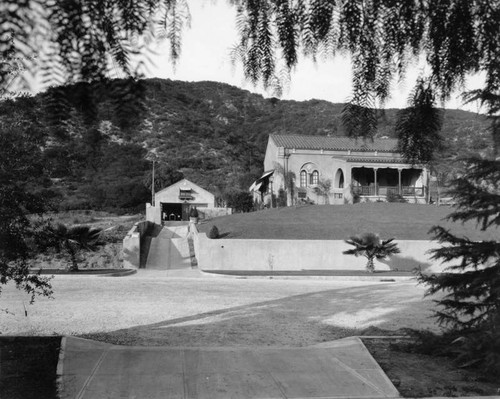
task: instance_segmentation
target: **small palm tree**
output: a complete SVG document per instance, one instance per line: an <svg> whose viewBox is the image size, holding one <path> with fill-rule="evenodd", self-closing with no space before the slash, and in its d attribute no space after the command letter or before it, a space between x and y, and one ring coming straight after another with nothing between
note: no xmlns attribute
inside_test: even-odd
<svg viewBox="0 0 500 399"><path fill-rule="evenodd" d="M50 233L52 245L59 252L62 250L67 252L71 261L70 271L78 271L78 267L77 254L81 249L94 250L101 244L100 237L102 230L97 228L93 228L89 226L71 226L69 227L63 224L59 224L54 227L50 227Z"/></svg>
<svg viewBox="0 0 500 399"><path fill-rule="evenodd" d="M400 252L400 250L397 246L397 244L393 242L394 238L386 240L381 240L377 234L371 233L365 233L359 236L353 236L344 242L354 246L355 248L344 251L343 254L358 256L365 256L368 260L366 267L368 272L373 273L374 271L374 260L375 258L379 260L384 259Z"/></svg>

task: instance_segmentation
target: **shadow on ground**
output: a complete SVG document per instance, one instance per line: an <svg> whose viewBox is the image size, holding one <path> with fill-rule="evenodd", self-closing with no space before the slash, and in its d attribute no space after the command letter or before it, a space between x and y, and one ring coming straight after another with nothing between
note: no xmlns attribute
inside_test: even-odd
<svg viewBox="0 0 500 399"><path fill-rule="evenodd" d="M382 260L377 261L388 266L389 266L390 270L411 272L419 268L424 272L432 266L432 264L427 262L422 261L409 256L402 256L397 254L392 256L388 259Z"/></svg>
<svg viewBox="0 0 500 399"><path fill-rule="evenodd" d="M169 319L153 324L141 325L109 332L87 334L83 337L116 344L133 345L208 346L244 346L249 345L267 346L306 346L354 335L362 335L368 331L369 335L401 334L401 328L421 329L426 325L436 329L435 325L427 319L431 314L432 301L415 294L414 290L405 290L403 285L389 283L357 287L327 290L292 296L280 299L221 309L180 318Z"/></svg>

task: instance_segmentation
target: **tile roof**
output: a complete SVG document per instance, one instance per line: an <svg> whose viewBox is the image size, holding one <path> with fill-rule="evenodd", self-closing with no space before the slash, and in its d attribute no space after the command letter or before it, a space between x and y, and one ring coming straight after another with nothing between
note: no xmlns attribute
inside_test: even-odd
<svg viewBox="0 0 500 399"><path fill-rule="evenodd" d="M374 142L370 139L361 139L363 138L354 139L346 137L320 136L302 135L288 135L274 134L269 136L278 147L282 147L290 149L329 150L343 150L366 151L398 152L397 147L398 143L396 139L374 139Z"/></svg>

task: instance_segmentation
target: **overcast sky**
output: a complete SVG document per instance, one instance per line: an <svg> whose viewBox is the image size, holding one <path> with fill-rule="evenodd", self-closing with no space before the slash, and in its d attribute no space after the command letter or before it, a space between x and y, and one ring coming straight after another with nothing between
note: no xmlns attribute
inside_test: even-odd
<svg viewBox="0 0 500 399"><path fill-rule="evenodd" d="M229 50L237 41L237 32L235 26L235 9L227 5L226 0L189 0L192 22L191 28L185 31L183 41L181 57L175 70L169 60L167 44L158 48L159 56L154 59L155 65L147 76L187 81L214 81L223 82L271 97L271 92L266 93L262 88L256 87L244 80L241 68L231 66ZM347 101L351 93L351 71L349 58L338 57L334 60L320 61L315 65L311 60L303 59L292 75L289 89L283 94L282 99L304 100L321 99L337 103ZM387 108L402 108L406 106L408 96L418 75L422 65L410 69L404 82L395 82L393 86L392 97L387 103ZM477 112L477 105L462 106L458 91L445 106L449 108L465 109ZM467 80L467 88L472 89L481 87L481 77L475 76Z"/></svg>

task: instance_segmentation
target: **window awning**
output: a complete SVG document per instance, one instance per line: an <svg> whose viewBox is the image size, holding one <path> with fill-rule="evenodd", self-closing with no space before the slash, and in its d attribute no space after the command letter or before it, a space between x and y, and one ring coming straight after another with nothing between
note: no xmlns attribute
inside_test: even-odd
<svg viewBox="0 0 500 399"><path fill-rule="evenodd" d="M269 170L271 171L264 172L264 174L257 180L262 180L268 177L274 173L274 170Z"/></svg>
<svg viewBox="0 0 500 399"><path fill-rule="evenodd" d="M258 182L257 184L257 181L253 183L250 187L249 191L256 191L262 186L262 182Z"/></svg>
<svg viewBox="0 0 500 399"><path fill-rule="evenodd" d="M250 186L249 191L258 191L262 186L263 185L267 185L269 179L273 174L275 170L265 171L264 173L261 177L254 181L254 183Z"/></svg>

